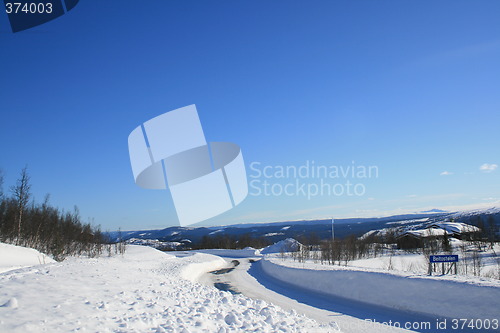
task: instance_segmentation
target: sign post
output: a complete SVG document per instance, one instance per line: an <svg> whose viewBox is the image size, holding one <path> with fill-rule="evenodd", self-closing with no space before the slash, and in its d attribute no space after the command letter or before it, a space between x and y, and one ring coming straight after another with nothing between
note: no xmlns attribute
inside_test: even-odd
<svg viewBox="0 0 500 333"><path fill-rule="evenodd" d="M447 274L451 271L452 268L454 268L454 272L456 276L457 272L457 263L459 260L459 256L457 255L432 255L430 256L429 265L429 269L428 274L431 275L434 270L434 264L439 263L441 263L442 269L442 275ZM451 263L451 264L447 272L445 273L445 263Z"/></svg>

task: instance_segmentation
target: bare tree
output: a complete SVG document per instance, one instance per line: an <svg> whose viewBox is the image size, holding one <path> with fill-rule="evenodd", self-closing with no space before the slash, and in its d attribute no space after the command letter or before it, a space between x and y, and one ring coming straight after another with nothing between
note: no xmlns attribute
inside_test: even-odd
<svg viewBox="0 0 500 333"><path fill-rule="evenodd" d="M17 181L16 185L11 188L17 207L17 243L19 246L21 239L21 235L23 214L28 204L31 195L30 190L31 189L30 178L27 171L27 167L24 167L21 172L20 177Z"/></svg>
<svg viewBox="0 0 500 333"><path fill-rule="evenodd" d="M494 251L494 247L496 239L496 229L495 219L493 215L489 215L487 221L487 226L485 229L487 241L491 244L489 245L490 249Z"/></svg>
<svg viewBox="0 0 500 333"><path fill-rule="evenodd" d="M3 187L4 179L3 172L0 168L0 200L4 199L3 198L4 193L3 192Z"/></svg>
<svg viewBox="0 0 500 333"><path fill-rule="evenodd" d="M480 253L477 249L474 249L472 252L472 261L473 275L476 276L481 276L482 260Z"/></svg>

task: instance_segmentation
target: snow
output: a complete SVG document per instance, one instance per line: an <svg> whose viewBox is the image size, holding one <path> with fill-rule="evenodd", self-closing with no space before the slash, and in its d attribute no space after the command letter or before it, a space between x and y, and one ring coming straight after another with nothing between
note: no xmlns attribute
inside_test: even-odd
<svg viewBox="0 0 500 333"><path fill-rule="evenodd" d="M450 234L459 234L463 233L480 232L481 230L477 227L463 223L451 222L440 222L438 223L434 223L429 226L432 228L441 228L439 229L445 230Z"/></svg>
<svg viewBox="0 0 500 333"><path fill-rule="evenodd" d="M168 242L160 241L156 239L147 239L131 238L126 241L127 244L136 245L150 246L155 248L158 249L166 248L175 249L182 246L183 244L179 242Z"/></svg>
<svg viewBox="0 0 500 333"><path fill-rule="evenodd" d="M459 218L468 216L472 216L480 214L488 215L492 214L496 214L500 213L500 206L493 206L495 207L480 208L462 211L457 212L453 214L453 218ZM489 203L485 205L490 205ZM498 204L498 203L499 202L495 203Z"/></svg>
<svg viewBox="0 0 500 333"><path fill-rule="evenodd" d="M220 229L216 230L212 232L209 233L209 235L213 235L224 231L224 229Z"/></svg>
<svg viewBox="0 0 500 333"><path fill-rule="evenodd" d="M201 276L207 272L223 268L227 266L227 262L223 259L214 255L198 253L192 256L190 260L197 261L184 267L181 272L181 277L187 280L194 282L198 281Z"/></svg>
<svg viewBox="0 0 500 333"><path fill-rule="evenodd" d="M349 267L324 265L312 261L298 262L282 257L281 249L301 246L296 240L288 239L262 249L185 251L164 253L149 247L129 245L124 255L95 258L71 258L59 263L51 261L44 265L31 261L34 266L15 269L25 257L43 255L33 250L0 243L0 264L11 268L0 275L0 332L58 332L77 331L122 332L310 332L379 333L390 331L403 332L409 331L381 325L370 325L365 319L406 321L427 320L435 323L437 318L498 318L498 300L500 296L500 281L486 278L458 276L427 276L422 273L408 272L408 265L425 269L425 257L415 254L403 254L351 261ZM210 279L229 283L240 295L216 289ZM206 273L230 266L235 257L240 263L226 274L217 275ZM401 271L387 271L388 266Z"/></svg>
<svg viewBox="0 0 500 333"><path fill-rule="evenodd" d="M252 258L246 259L236 258L240 263L235 269L223 275L206 274L203 279L205 284L211 285L215 282L222 282L230 285L234 290L254 299L259 299L278 306L293 313L299 313L313 319L334 331L338 329L346 333L382 333L387 332L387 326L369 323L364 319L371 318L383 321L399 319L403 320L401 316L396 316L392 311L389 315L381 313L375 307L363 308L357 304L352 307L333 302L329 299L325 301L325 297L312 294L309 290L290 286L281 282L276 283L272 276L265 274L260 267L259 262L251 262L259 258ZM227 262L236 259L230 256L231 250L226 250ZM406 330L393 328L395 332L410 332ZM415 319L407 315L406 320ZM356 316L351 315L347 313L355 314Z"/></svg>
<svg viewBox="0 0 500 333"><path fill-rule="evenodd" d="M202 271L219 268L221 264L221 259L207 254L193 255L179 252L177 257L148 247L130 245L123 256L92 258L68 258L64 262L19 269L0 274L0 332L66 332L70 331L111 332L224 332L237 331L274 332L333 332L332 326L321 324L307 317L261 300L252 299L242 295L236 295L194 282Z"/></svg>
<svg viewBox="0 0 500 333"><path fill-rule="evenodd" d="M16 298L13 298L9 299L6 303L2 305L2 307L13 308L17 308L18 306L18 302Z"/></svg>
<svg viewBox="0 0 500 333"><path fill-rule="evenodd" d="M272 232L273 233L268 233L264 235L264 237L268 237L277 236L284 235L284 233L280 233Z"/></svg>
<svg viewBox="0 0 500 333"><path fill-rule="evenodd" d="M370 230L358 238L362 240L365 239L373 235L374 236L384 237L388 235L387 234L391 233L395 233L396 235L400 235L406 231L405 227L401 227L391 228L385 228L374 230Z"/></svg>
<svg viewBox="0 0 500 333"><path fill-rule="evenodd" d="M371 236L379 236L384 237L390 232L394 233L398 236L408 235L409 234L420 238L427 237L444 236L445 232L449 235L461 234L464 233L478 232L481 230L474 226L463 223L452 222L423 223L430 219L427 218L423 219L418 219L386 223L396 225L398 226L391 228L385 228L369 231L358 238L361 239L365 239ZM405 224L415 223L420 222L421 224L409 226Z"/></svg>
<svg viewBox="0 0 500 333"><path fill-rule="evenodd" d="M399 275L386 272L376 272L365 270L344 269L333 266L327 267L320 265L309 264L306 268L299 268L300 264L291 268L290 262L284 262L276 258L261 259L262 270L267 274L282 282L301 289L370 304L374 306L380 306L432 316L454 318L498 318L498 299L500 299L500 285L478 285L461 281L452 281L444 279L428 278L421 276ZM463 295L468 295L465 301Z"/></svg>
<svg viewBox="0 0 500 333"><path fill-rule="evenodd" d="M286 239L278 242L272 245L266 247L260 251L260 254L269 254L273 253L290 252L295 251L299 248L300 244L299 242L292 238L288 238Z"/></svg>
<svg viewBox="0 0 500 333"><path fill-rule="evenodd" d="M446 230L434 228L427 228L429 229L411 230L407 231L402 235L412 235L419 238L432 237L444 236L445 234L449 234Z"/></svg>
<svg viewBox="0 0 500 333"><path fill-rule="evenodd" d="M359 239L363 240L373 235L374 235L378 234L379 230L371 230L367 232L366 233L359 237Z"/></svg>
<svg viewBox="0 0 500 333"><path fill-rule="evenodd" d="M0 243L0 273L20 268L33 266L47 263L51 263L55 262L52 258L33 249L18 246L2 243Z"/></svg>
<svg viewBox="0 0 500 333"><path fill-rule="evenodd" d="M369 269L372 271L385 271L389 270L393 272L405 272L426 274L428 267L428 263L422 254L405 254L403 255L385 255L374 258L359 259L349 262L348 266L354 268L352 269L361 268Z"/></svg>
<svg viewBox="0 0 500 333"><path fill-rule="evenodd" d="M392 222L388 222L387 225L401 225L413 223L420 222L425 222L429 221L429 218L423 218L419 219L414 219L399 221Z"/></svg>

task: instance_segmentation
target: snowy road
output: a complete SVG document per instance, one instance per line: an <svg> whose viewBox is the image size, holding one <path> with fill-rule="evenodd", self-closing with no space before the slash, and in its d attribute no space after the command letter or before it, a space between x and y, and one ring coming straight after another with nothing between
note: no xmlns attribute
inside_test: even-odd
<svg viewBox="0 0 500 333"><path fill-rule="evenodd" d="M252 298L264 300L288 310L294 310L321 323L336 322L341 331L346 333L373 332L465 332L461 330L452 330L448 322L447 329L437 326L437 322L444 319L433 316L428 316L370 304L322 294L291 285L287 285L267 274L262 268L261 257L247 258L225 256L229 268L232 260L237 260L241 263L225 274L205 274L202 279L205 284L223 283L235 291ZM409 324L410 330L398 328ZM218 253L219 256L224 256L224 253ZM456 306L450 303L450 307ZM477 328L474 332L480 332Z"/></svg>
<svg viewBox="0 0 500 333"><path fill-rule="evenodd" d="M378 323L399 320L400 321L414 321L415 317L404 314L395 314L394 312L381 309L374 309L362 304L338 300L333 301L325 296L314 294L281 284L265 274L260 267L259 258L243 258L225 257L229 267L233 267L231 260L237 260L241 263L231 271L225 274L216 275L207 273L199 281L205 284L224 283L230 285L233 290L251 298L264 300L287 310L293 310L321 323L327 323L336 322L341 331L346 333L381 332L416 332L387 326ZM373 324L364 319L374 319L378 322Z"/></svg>

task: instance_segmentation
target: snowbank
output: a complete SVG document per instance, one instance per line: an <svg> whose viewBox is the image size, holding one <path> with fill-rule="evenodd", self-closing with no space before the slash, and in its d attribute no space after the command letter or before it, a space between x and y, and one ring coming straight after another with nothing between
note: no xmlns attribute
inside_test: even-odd
<svg viewBox="0 0 500 333"><path fill-rule="evenodd" d="M498 318L498 301L500 297L500 287L474 285L463 282L458 282L446 280L429 279L421 277L406 277L385 273L349 270L330 270L293 268L284 266L276 259L261 259L260 264L265 273L282 282L302 289L375 305L440 317L457 318Z"/></svg>
<svg viewBox="0 0 500 333"><path fill-rule="evenodd" d="M38 251L33 249L2 243L0 243L0 273L20 268L43 264L56 262L52 258Z"/></svg>
<svg viewBox="0 0 500 333"><path fill-rule="evenodd" d="M295 251L299 248L300 244L299 242L292 238L288 238L286 239L278 242L272 245L266 247L260 251L260 254L268 254L286 252L291 252Z"/></svg>
<svg viewBox="0 0 500 333"><path fill-rule="evenodd" d="M190 281L195 282L204 274L208 272L220 269L225 267L229 264L225 260L219 257L212 255L199 253L188 258L191 263L184 267L181 272L181 276L185 279Z"/></svg>

